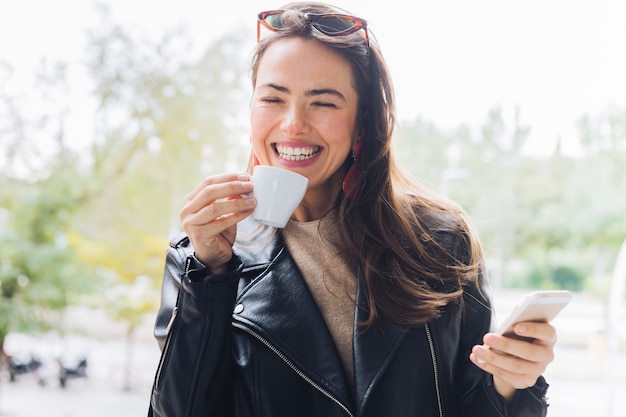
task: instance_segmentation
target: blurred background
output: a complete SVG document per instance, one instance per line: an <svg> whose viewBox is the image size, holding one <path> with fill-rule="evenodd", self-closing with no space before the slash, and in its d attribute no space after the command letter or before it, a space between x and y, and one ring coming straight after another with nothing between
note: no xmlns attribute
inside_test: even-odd
<svg viewBox="0 0 626 417"><path fill-rule="evenodd" d="M145 415L159 352L151 328L158 305L160 282L168 240L180 229L177 216L184 196L206 175L244 169L248 154L247 114L250 91L248 60L256 39L256 14L283 4L248 0L214 4L189 0L157 3L148 1L23 0L0 5L0 346L3 352L0 376L0 415L16 417L129 416ZM498 316L508 313L524 293L537 289L569 289L576 298L554 322L560 332L556 360L549 369L551 416L626 416L626 289L626 248L620 253L626 234L626 108L625 4L618 0L567 0L512 2L493 0L427 2L337 0L333 3L367 19L393 74L397 92L399 125L394 138L397 154L409 174L462 204L474 220L485 246Z"/></svg>

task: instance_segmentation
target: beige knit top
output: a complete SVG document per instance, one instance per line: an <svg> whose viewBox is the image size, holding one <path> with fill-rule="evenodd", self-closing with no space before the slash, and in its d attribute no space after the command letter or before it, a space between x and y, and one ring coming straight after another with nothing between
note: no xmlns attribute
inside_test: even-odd
<svg viewBox="0 0 626 417"><path fill-rule="evenodd" d="M292 256L300 270L327 324L340 356L349 386L353 387L353 356L352 343L355 315L356 280L354 272L349 270L344 260L338 256L338 237L336 224L337 218L332 216L318 221L306 222L298 222L291 220L283 230L285 242Z"/></svg>

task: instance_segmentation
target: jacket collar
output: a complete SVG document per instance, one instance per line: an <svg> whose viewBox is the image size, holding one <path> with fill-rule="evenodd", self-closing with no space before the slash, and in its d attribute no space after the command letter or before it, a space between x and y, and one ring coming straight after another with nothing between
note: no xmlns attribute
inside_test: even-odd
<svg viewBox="0 0 626 417"><path fill-rule="evenodd" d="M333 341L324 319L297 266L289 254L279 233L268 235L268 229L261 228L251 235L246 244L236 247L236 253L244 260L244 275L239 292L236 311L232 319L243 324L279 350L286 358L316 383L328 390L345 404L351 404L353 396L349 390L338 354ZM390 362L407 332L382 318L364 332L356 326L353 341L356 401L358 411L364 406L373 387ZM368 308L357 307L355 315L357 324L367 318ZM366 306L365 290L358 284L357 299L360 306Z"/></svg>
<svg viewBox="0 0 626 417"><path fill-rule="evenodd" d="M237 299L234 320L244 325L283 355L285 359L317 384L331 393L345 404L351 404L349 391L337 350L328 348L335 345L323 318L303 278L294 262L285 249L281 249L269 267L244 288Z"/></svg>

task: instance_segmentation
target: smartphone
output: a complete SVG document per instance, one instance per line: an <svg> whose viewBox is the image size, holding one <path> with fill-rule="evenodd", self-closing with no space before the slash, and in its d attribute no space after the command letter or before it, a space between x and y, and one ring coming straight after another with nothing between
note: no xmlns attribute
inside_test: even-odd
<svg viewBox="0 0 626 417"><path fill-rule="evenodd" d="M521 338L514 334L513 327L516 324L522 322L549 322L573 299L573 295L569 291L561 290L556 291L536 291L525 295L520 302L505 319L498 328L497 333L505 336Z"/></svg>

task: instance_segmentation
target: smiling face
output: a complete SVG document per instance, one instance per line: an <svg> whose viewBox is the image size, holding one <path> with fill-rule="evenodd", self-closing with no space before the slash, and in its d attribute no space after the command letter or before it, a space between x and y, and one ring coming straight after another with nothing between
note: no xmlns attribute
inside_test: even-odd
<svg viewBox="0 0 626 417"><path fill-rule="evenodd" d="M333 202L340 191L345 172L344 163L350 154L355 137L358 105L358 95L354 85L352 69L348 60L332 49L314 40L292 37L288 37L277 41L269 47L261 59L257 73L250 115L251 127L251 142L254 152L261 164L286 168L306 176L309 180L308 196L315 194L319 200L321 196Z"/></svg>

